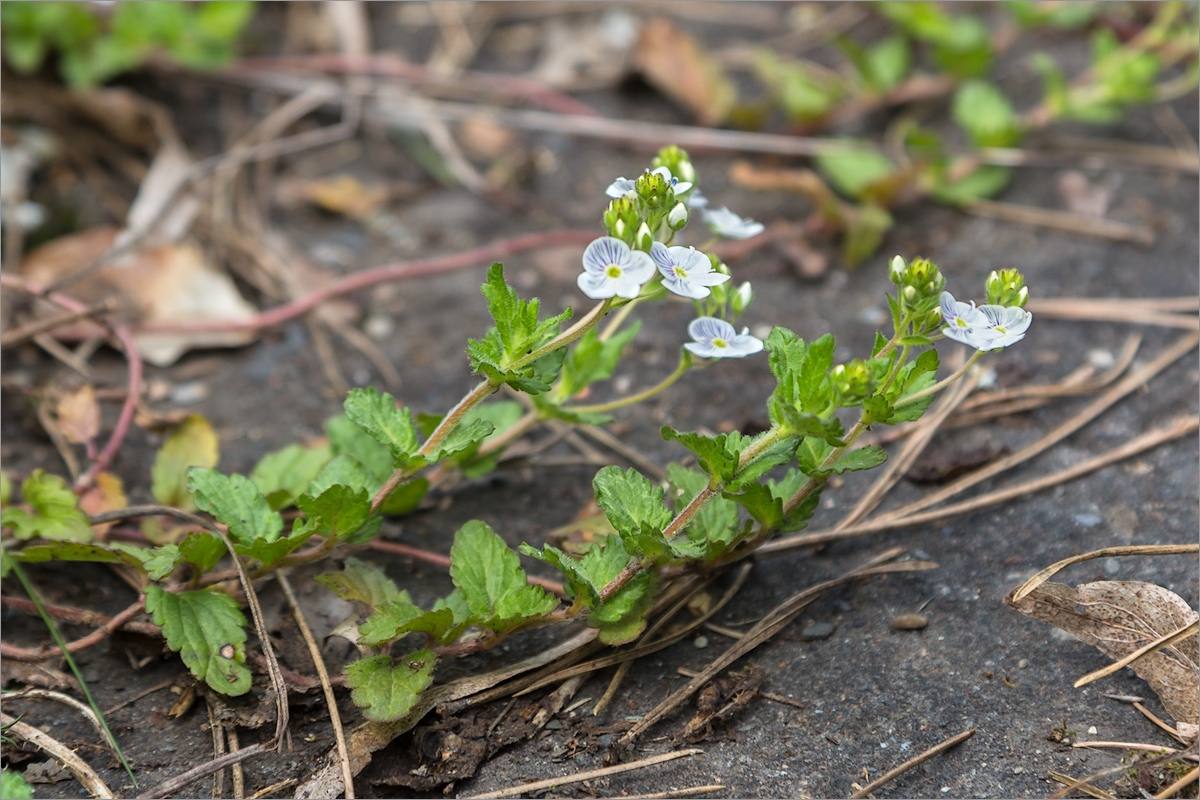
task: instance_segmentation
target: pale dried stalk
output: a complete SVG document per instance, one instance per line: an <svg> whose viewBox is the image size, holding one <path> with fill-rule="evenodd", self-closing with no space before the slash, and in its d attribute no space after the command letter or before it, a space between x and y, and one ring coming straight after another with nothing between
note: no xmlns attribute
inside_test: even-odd
<svg viewBox="0 0 1200 800"><path fill-rule="evenodd" d="M0 712L0 720L3 724L6 735L18 737L38 747L57 760L96 798L116 798L113 792L88 764L81 759L73 750L36 728L26 723L18 721L6 713Z"/></svg>
<svg viewBox="0 0 1200 800"><path fill-rule="evenodd" d="M690 748L683 750L673 751L648 758L604 768L582 772L560 778L554 778L521 785L502 790L469 796L463 800L492 800L503 798L525 796L544 789L549 789L580 782L609 776L652 766L680 758L703 754L704 751L697 748Z"/></svg>

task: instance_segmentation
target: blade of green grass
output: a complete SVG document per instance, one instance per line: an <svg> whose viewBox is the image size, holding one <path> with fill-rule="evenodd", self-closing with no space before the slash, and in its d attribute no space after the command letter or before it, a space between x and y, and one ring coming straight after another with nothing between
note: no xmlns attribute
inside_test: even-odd
<svg viewBox="0 0 1200 800"><path fill-rule="evenodd" d="M107 723L100 708L95 701L54 620L46 611L34 586L24 574L20 564L14 562L11 567L25 591L36 606L43 620L56 642L64 658L78 681L88 703L97 717L117 757L132 781L134 788L138 788L138 782L115 737Z"/></svg>

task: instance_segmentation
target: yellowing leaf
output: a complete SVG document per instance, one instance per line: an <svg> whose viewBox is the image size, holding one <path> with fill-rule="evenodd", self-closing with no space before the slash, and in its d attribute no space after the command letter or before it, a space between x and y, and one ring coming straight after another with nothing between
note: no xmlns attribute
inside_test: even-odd
<svg viewBox="0 0 1200 800"><path fill-rule="evenodd" d="M219 450L217 437L208 421L203 416L193 415L183 421L170 435L159 450L151 471L153 495L160 504L193 511L196 506L186 487L186 472L192 466L215 467L219 459Z"/></svg>
<svg viewBox="0 0 1200 800"><path fill-rule="evenodd" d="M128 499L124 492L121 479L112 473L106 471L96 474L93 484L79 499L79 508L89 515L94 515L102 512L126 508L128 504ZM96 526L97 533L103 534L116 523L102 523Z"/></svg>

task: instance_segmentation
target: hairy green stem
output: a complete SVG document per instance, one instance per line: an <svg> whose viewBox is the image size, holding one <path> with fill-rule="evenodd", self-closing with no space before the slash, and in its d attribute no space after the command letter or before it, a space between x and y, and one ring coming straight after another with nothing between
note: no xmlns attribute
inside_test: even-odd
<svg viewBox="0 0 1200 800"><path fill-rule="evenodd" d="M654 386L632 395L603 403L587 405L579 405L565 406L563 410L574 413L591 413L604 412L635 404L651 397L663 391L679 379L691 365L691 357L687 351L683 351L679 363L674 371L662 381Z"/></svg>
<svg viewBox="0 0 1200 800"><path fill-rule="evenodd" d="M609 298L598 304L590 312L569 328L555 337L549 342L519 359L508 366L508 370L518 370L523 368L552 352L571 343L582 336L599 322L611 307L613 300Z"/></svg>
<svg viewBox="0 0 1200 800"><path fill-rule="evenodd" d="M465 396L445 416L416 454L420 456L428 455L435 450L461 420L473 407L496 391L501 384L490 379L481 382ZM402 468L395 470L372 499L370 514L375 514L386 499L402 482L419 472L421 467L415 468Z"/></svg>

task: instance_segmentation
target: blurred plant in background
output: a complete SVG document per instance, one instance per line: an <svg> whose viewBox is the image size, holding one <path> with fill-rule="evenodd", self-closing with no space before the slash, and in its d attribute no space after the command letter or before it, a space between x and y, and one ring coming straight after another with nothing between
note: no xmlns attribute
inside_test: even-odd
<svg viewBox="0 0 1200 800"><path fill-rule="evenodd" d="M73 88L90 88L135 68L154 57L163 56L181 66L202 70L222 67L234 59L237 39L254 13L254 2L244 1L185 3L160 0L108 4L73 2L4 2L0 7L3 60L21 74L38 71L52 54L57 55L59 73L67 85Z"/></svg>

